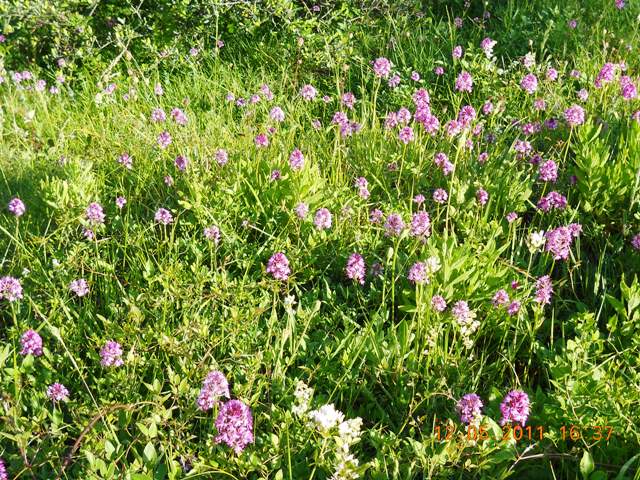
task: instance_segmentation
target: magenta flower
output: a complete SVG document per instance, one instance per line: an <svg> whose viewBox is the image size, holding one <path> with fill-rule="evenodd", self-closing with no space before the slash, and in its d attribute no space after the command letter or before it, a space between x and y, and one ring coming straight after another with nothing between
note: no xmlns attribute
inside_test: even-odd
<svg viewBox="0 0 640 480"><path fill-rule="evenodd" d="M271 109L269 116L272 120L279 122L283 122L285 118L285 116L284 112L280 107L276 106Z"/></svg>
<svg viewBox="0 0 640 480"><path fill-rule="evenodd" d="M172 139L170 134L166 131L164 131L159 134L157 138L157 142L160 148L165 149L172 143Z"/></svg>
<svg viewBox="0 0 640 480"><path fill-rule="evenodd" d="M374 209L370 211L369 219L370 223L375 224L380 224L384 216L384 213L379 209Z"/></svg>
<svg viewBox="0 0 640 480"><path fill-rule="evenodd" d="M631 240L631 246L636 250L640 251L640 233L639 233L635 235L634 235Z"/></svg>
<svg viewBox="0 0 640 480"><path fill-rule="evenodd" d="M511 302L507 308L507 311L510 316L515 316L520 310L521 306L521 302L514 300L515 301Z"/></svg>
<svg viewBox="0 0 640 480"><path fill-rule="evenodd" d="M253 421L250 408L242 402L238 400L230 400L223 404L221 408L215 423L218 434L215 438L215 443L224 443L233 449L235 453L239 455L245 449L247 445L253 443Z"/></svg>
<svg viewBox="0 0 640 480"><path fill-rule="evenodd" d="M80 297L86 296L89 292L89 288L88 284L86 280L82 278L71 281L69 285L69 289L76 295Z"/></svg>
<svg viewBox="0 0 640 480"><path fill-rule="evenodd" d="M119 196L118 196L115 201L115 204L117 208L122 209L126 203L127 202L125 197Z"/></svg>
<svg viewBox="0 0 640 480"><path fill-rule="evenodd" d="M366 268L364 259L361 255L357 253L352 253L348 259L345 269L346 277L363 285L364 285L365 281Z"/></svg>
<svg viewBox="0 0 640 480"><path fill-rule="evenodd" d="M553 255L554 260L566 260L568 257L570 252L570 248L572 244L573 238L579 235L577 228L572 228L571 225L566 227L562 226L550 231L545 234L546 241L545 250Z"/></svg>
<svg viewBox="0 0 640 480"><path fill-rule="evenodd" d="M85 211L85 217L88 222L94 225L99 225L104 223L105 217L102 206L96 202L91 202Z"/></svg>
<svg viewBox="0 0 640 480"><path fill-rule="evenodd" d="M204 229L203 233L206 239L213 242L217 246L220 240L220 229L216 226L209 226Z"/></svg>
<svg viewBox="0 0 640 480"><path fill-rule="evenodd" d="M430 236L431 232L431 225L430 218L428 213L424 211L421 211L413 214L411 222L411 227L410 231L412 236L421 238L425 239Z"/></svg>
<svg viewBox="0 0 640 480"><path fill-rule="evenodd" d="M354 94L351 92L346 92L342 95L341 100L341 104L347 108L352 109L353 109L356 102L356 98Z"/></svg>
<svg viewBox="0 0 640 480"><path fill-rule="evenodd" d="M263 133L261 133L256 136L254 140L256 147L261 148L267 147L269 145L269 141L267 135Z"/></svg>
<svg viewBox="0 0 640 480"><path fill-rule="evenodd" d="M383 57L378 57L373 63L373 68L374 74L378 77L385 78L389 76L392 67L391 62L387 59Z"/></svg>
<svg viewBox="0 0 640 480"><path fill-rule="evenodd" d="M418 82L420 79L420 75L418 72L414 71L413 70L410 76L411 80Z"/></svg>
<svg viewBox="0 0 640 480"><path fill-rule="evenodd" d="M429 283L427 268L425 262L416 262L411 266L407 275L407 279L413 283L418 284L422 284Z"/></svg>
<svg viewBox="0 0 640 480"><path fill-rule="evenodd" d="M407 126L401 129L398 136L399 138L405 145L413 141L414 137L414 133L412 128Z"/></svg>
<svg viewBox="0 0 640 480"><path fill-rule="evenodd" d="M155 222L159 224L166 225L164 226L171 224L173 221L173 217L171 213L171 212L164 208L159 208L156 212L154 218Z"/></svg>
<svg viewBox="0 0 640 480"><path fill-rule="evenodd" d="M539 278L536 282L536 291L535 298L536 302L542 305L550 304L553 293L552 281L549 275L546 275Z"/></svg>
<svg viewBox="0 0 640 480"><path fill-rule="evenodd" d="M187 124L187 118L184 112L179 108L173 108L171 111L171 115L175 122L178 124L183 126Z"/></svg>
<svg viewBox="0 0 640 480"><path fill-rule="evenodd" d="M440 295L434 295L431 300L431 305L433 309L437 312L441 313L442 312L447 308L447 304L445 298Z"/></svg>
<svg viewBox="0 0 640 480"><path fill-rule="evenodd" d="M9 480L9 479L4 462L1 458L0 460L0 480ZM0 43L4 42L4 35L0 35Z"/></svg>
<svg viewBox="0 0 640 480"><path fill-rule="evenodd" d="M396 74L389 78L388 83L389 87L393 88L397 87L400 84L401 80L400 76Z"/></svg>
<svg viewBox="0 0 640 480"><path fill-rule="evenodd" d="M386 222L384 226L386 231L384 236L399 236L405 228L405 224L400 214L392 213L387 216Z"/></svg>
<svg viewBox="0 0 640 480"><path fill-rule="evenodd" d="M519 423L524 427L530 412L530 403L528 395L524 392L519 390L512 390L504 398L500 406L502 417L500 421L501 426L511 422L512 423Z"/></svg>
<svg viewBox="0 0 640 480"><path fill-rule="evenodd" d="M156 123L161 123L165 121L166 121L166 115L164 111L160 108L156 108L152 110L150 117L151 121L155 122Z"/></svg>
<svg viewBox="0 0 640 480"><path fill-rule="evenodd" d="M291 153L289 158L289 162L291 169L297 171L301 170L304 166L304 155L300 150L296 148Z"/></svg>
<svg viewBox="0 0 640 480"><path fill-rule="evenodd" d="M299 202L296 206L294 210L299 219L305 219L308 214L309 210L309 208L307 204L303 202Z"/></svg>
<svg viewBox="0 0 640 480"><path fill-rule="evenodd" d="M548 68L546 72L546 78L551 81L553 81L557 80L558 76L558 71L553 68Z"/></svg>
<svg viewBox="0 0 640 480"><path fill-rule="evenodd" d="M474 393L464 395L457 403L456 409L460 417L460 421L463 423L468 424L480 417L483 406L483 404L479 396Z"/></svg>
<svg viewBox="0 0 640 480"><path fill-rule="evenodd" d="M448 195L446 191L441 188L439 188L434 191L433 196L433 200L437 203L442 204L446 203L448 199Z"/></svg>
<svg viewBox="0 0 640 480"><path fill-rule="evenodd" d="M172 176L170 175L168 175L163 178L164 183L169 187L173 186L174 182L174 180Z"/></svg>
<svg viewBox="0 0 640 480"><path fill-rule="evenodd" d="M181 171L185 171L188 166L188 160L185 156L181 155L178 155L175 160L174 163L177 169Z"/></svg>
<svg viewBox="0 0 640 480"><path fill-rule="evenodd" d="M302 87L300 91L300 95L304 100L309 101L313 100L316 96L317 94L317 90L311 85L307 84Z"/></svg>
<svg viewBox="0 0 640 480"><path fill-rule="evenodd" d="M197 400L197 405L200 410L207 411L213 408L221 397L226 398L230 397L229 387L228 382L224 374L220 371L212 371L208 373L203 382L202 387Z"/></svg>
<svg viewBox="0 0 640 480"><path fill-rule="evenodd" d="M585 112L583 108L575 104L565 110L564 115L565 119L569 125L569 126L574 127L583 124L585 121Z"/></svg>
<svg viewBox="0 0 640 480"><path fill-rule="evenodd" d="M270 274L277 280L287 280L289 275L291 271L289 266L289 262L285 254L281 252L277 252L271 256L267 264L266 272Z"/></svg>
<svg viewBox="0 0 640 480"><path fill-rule="evenodd" d="M462 92L471 92L473 85L473 80L471 75L467 71L462 71L456 80L455 85L455 90Z"/></svg>
<svg viewBox="0 0 640 480"><path fill-rule="evenodd" d="M36 331L29 329L22 335L20 341L22 348L20 352L21 355L26 355L41 356L43 353L43 342L41 337Z"/></svg>
<svg viewBox="0 0 640 480"><path fill-rule="evenodd" d="M113 341L107 341L106 343L100 351L101 363L102 367L117 367L122 366L124 362L123 362L122 358L123 352L121 345L117 342Z"/></svg>
<svg viewBox="0 0 640 480"><path fill-rule="evenodd" d="M462 46L458 45L454 47L452 51L452 55L453 59L459 59L461 58L463 54L463 50Z"/></svg>
<svg viewBox="0 0 640 480"><path fill-rule="evenodd" d="M545 197L541 197L537 204L537 208L544 212L548 212L552 209L557 209L561 210L567 207L567 201L565 197L557 192L551 190Z"/></svg>
<svg viewBox="0 0 640 480"><path fill-rule="evenodd" d="M465 324L470 317L471 312L467 302L462 300L456 302L452 308L451 312L454 317L459 324Z"/></svg>
<svg viewBox="0 0 640 480"><path fill-rule="evenodd" d="M118 163L128 169L132 169L132 160L129 154L127 153L122 153L118 158Z"/></svg>
<svg viewBox="0 0 640 480"><path fill-rule="evenodd" d="M521 88L527 92L528 94L532 94L536 91L538 86L538 82L537 77L533 74L527 74L522 79L520 84Z"/></svg>
<svg viewBox="0 0 640 480"><path fill-rule="evenodd" d="M436 66L434 69L434 73L438 76L440 76L444 74L444 68L441 66Z"/></svg>
<svg viewBox="0 0 640 480"><path fill-rule="evenodd" d="M509 297L507 292L503 289L497 291L492 300L492 303L494 307L499 307L504 305L508 303L509 301Z"/></svg>
<svg viewBox="0 0 640 480"><path fill-rule="evenodd" d="M54 383L47 388L47 395L52 401L57 402L64 401L68 401L69 393L68 389L62 384L58 383Z"/></svg>
<svg viewBox="0 0 640 480"><path fill-rule="evenodd" d="M25 205L20 198L16 197L10 200L8 204L8 208L9 212L13 214L16 217L20 217L25 213L26 209Z"/></svg>
<svg viewBox="0 0 640 480"><path fill-rule="evenodd" d="M482 206L486 205L488 201L489 196L487 192L483 189L481 188L476 191L476 198L478 203Z"/></svg>
<svg viewBox="0 0 640 480"><path fill-rule="evenodd" d="M215 158L217 163L222 167L228 163L228 156L227 152L223 149L218 149L215 154Z"/></svg>
<svg viewBox="0 0 640 480"><path fill-rule="evenodd" d="M493 49L497 43L497 42L488 37L487 37L482 40L480 45L481 49L482 49L487 57L487 58L491 58L493 55Z"/></svg>
<svg viewBox="0 0 640 480"><path fill-rule="evenodd" d="M314 217L314 224L319 230L323 230L331 228L332 224L332 216L329 210L325 208L320 208L316 213Z"/></svg>
<svg viewBox="0 0 640 480"><path fill-rule="evenodd" d="M557 180L558 172L558 168L556 163L552 160L548 160L540 165L538 172L540 180L546 182L551 182L555 183Z"/></svg>

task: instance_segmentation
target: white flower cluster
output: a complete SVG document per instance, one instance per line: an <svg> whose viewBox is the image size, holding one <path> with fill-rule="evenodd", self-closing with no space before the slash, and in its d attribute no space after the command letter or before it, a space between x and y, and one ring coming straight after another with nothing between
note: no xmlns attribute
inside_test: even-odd
<svg viewBox="0 0 640 480"><path fill-rule="evenodd" d="M441 264L439 258L436 256L430 256L425 262L425 266L427 274L430 276L437 272L441 268Z"/></svg>
<svg viewBox="0 0 640 480"><path fill-rule="evenodd" d="M481 324L476 318L476 313L470 310L466 316L462 318L458 318L457 322L460 327L460 329L463 339L463 343L466 349L472 348L473 342L471 338Z"/></svg>
<svg viewBox="0 0 640 480"><path fill-rule="evenodd" d="M359 463L358 459L350 453L351 446L359 441L361 436L362 418L345 419L345 415L332 404L325 404L314 410L309 410L313 394L313 389L309 387L303 382L299 381L294 392L296 403L292 408L294 414L309 421L307 425L316 429L326 439L332 439L335 443L335 471L330 480L351 480L359 478L357 470Z"/></svg>
<svg viewBox="0 0 640 480"><path fill-rule="evenodd" d="M531 233L528 239L528 246L531 253L534 253L538 251L541 251L544 246L546 242L545 231L541 230L542 231L535 232L535 231Z"/></svg>

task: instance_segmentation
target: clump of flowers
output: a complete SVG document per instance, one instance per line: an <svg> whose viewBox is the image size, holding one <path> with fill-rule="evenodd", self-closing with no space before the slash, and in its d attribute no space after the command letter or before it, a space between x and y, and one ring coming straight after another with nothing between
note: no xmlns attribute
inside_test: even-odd
<svg viewBox="0 0 640 480"><path fill-rule="evenodd" d="M461 423L469 424L480 418L482 414L483 403L479 396L473 392L465 395L457 402L456 409L460 417Z"/></svg>
<svg viewBox="0 0 640 480"><path fill-rule="evenodd" d="M59 383L54 383L47 388L47 395L53 402L68 401L69 397L69 392L67 388L63 384Z"/></svg>
<svg viewBox="0 0 640 480"><path fill-rule="evenodd" d="M43 353L43 342L41 337L35 330L29 329L22 335L20 341L22 348L20 352L21 355L26 355L41 356Z"/></svg>
<svg viewBox="0 0 640 480"><path fill-rule="evenodd" d="M272 275L274 279L279 280L287 280L289 275L291 271L289 266L289 262L285 254L281 252L277 252L271 256L267 264L266 272Z"/></svg>
<svg viewBox="0 0 640 480"><path fill-rule="evenodd" d="M85 217L88 222L93 225L99 225L103 224L105 219L105 215L102 207L98 202L94 202L89 204L85 211Z"/></svg>
<svg viewBox="0 0 640 480"><path fill-rule="evenodd" d="M389 76L392 67L391 62L387 59L383 57L378 57L373 63L373 68L374 74L378 77L385 78Z"/></svg>
<svg viewBox="0 0 640 480"><path fill-rule="evenodd" d="M575 127L580 125L585 122L585 113L584 109L580 106L575 104L565 110L564 115L565 119L567 123L570 127Z"/></svg>
<svg viewBox="0 0 640 480"><path fill-rule="evenodd" d="M387 216L386 222L384 226L386 231L384 235L393 237L401 234L405 227L404 221L402 219L401 215L396 213L392 213Z"/></svg>
<svg viewBox="0 0 640 480"><path fill-rule="evenodd" d="M172 223L173 221L173 217L171 213L167 209L163 208L159 208L156 212L154 218L155 222L162 225L168 225Z"/></svg>
<svg viewBox="0 0 640 480"><path fill-rule="evenodd" d="M559 227L546 233L545 235L546 241L545 250L553 255L554 260L566 260L570 253L570 248L574 239L581 233L581 226L578 224L570 224L572 225Z"/></svg>
<svg viewBox="0 0 640 480"><path fill-rule="evenodd" d="M198 408L203 411L207 411L213 408L221 397L230 398L230 395L228 382L225 376L222 372L216 370L208 373L203 382L197 401Z"/></svg>
<svg viewBox="0 0 640 480"><path fill-rule="evenodd" d="M213 226L206 227L203 232L204 235L206 239L212 241L217 246L220 240L220 230L217 226L213 225Z"/></svg>
<svg viewBox="0 0 640 480"><path fill-rule="evenodd" d="M316 211L314 218L314 224L318 230L323 230L330 229L332 225L332 216L330 211L326 208L321 208Z"/></svg>
<svg viewBox="0 0 640 480"><path fill-rule="evenodd" d="M122 357L123 353L122 346L118 342L110 340L111 341L107 341L100 351L101 365L105 367L118 367L123 365Z"/></svg>
<svg viewBox="0 0 640 480"><path fill-rule="evenodd" d="M364 285L365 281L366 271L365 261L361 255L357 253L352 253L348 259L345 269L346 277L363 285Z"/></svg>
<svg viewBox="0 0 640 480"><path fill-rule="evenodd" d="M420 211L413 214L411 224L410 232L412 236L420 238L426 240L431 234L431 223L430 218L428 213L424 211Z"/></svg>
<svg viewBox="0 0 640 480"><path fill-rule="evenodd" d="M504 398L500 406L502 417L500 421L500 426L510 423L519 423L523 428L527 420L530 412L530 401L528 395L524 392L520 390L511 390Z"/></svg>
<svg viewBox="0 0 640 480"><path fill-rule="evenodd" d="M20 198L15 197L9 201L8 206L8 211L16 217L20 217L25 213L26 209L25 205Z"/></svg>
<svg viewBox="0 0 640 480"><path fill-rule="evenodd" d="M222 405L216 419L215 424L218 434L215 438L216 443L223 443L232 448L237 455L241 454L245 447L254 442L253 433L253 419L251 409L240 400L233 399L228 401Z"/></svg>
<svg viewBox="0 0 640 480"><path fill-rule="evenodd" d="M553 293L552 281L549 275L546 275L539 278L536 282L535 288L536 288L535 298L536 302L542 305L550 304Z"/></svg>
<svg viewBox="0 0 640 480"><path fill-rule="evenodd" d="M7 276L0 278L0 300L5 299L10 302L14 302L18 300L23 298L23 291L21 283L18 279L10 276Z"/></svg>
<svg viewBox="0 0 640 480"><path fill-rule="evenodd" d="M86 280L82 278L71 281L69 285L69 289L76 295L80 297L86 296L89 292L89 288L88 284Z"/></svg>

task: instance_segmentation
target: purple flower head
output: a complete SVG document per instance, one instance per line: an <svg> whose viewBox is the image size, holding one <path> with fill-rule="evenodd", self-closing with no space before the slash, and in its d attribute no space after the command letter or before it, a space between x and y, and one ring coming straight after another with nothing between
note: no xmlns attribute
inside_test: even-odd
<svg viewBox="0 0 640 480"><path fill-rule="evenodd" d="M548 193L545 197L540 198L537 206L541 211L546 212L550 211L552 209L557 209L561 210L567 207L567 201L565 197L557 192L553 191Z"/></svg>
<svg viewBox="0 0 640 480"><path fill-rule="evenodd" d="M85 211L85 217L88 222L93 225L99 225L104 223L105 217L102 206L96 202L91 202Z"/></svg>
<svg viewBox="0 0 640 480"><path fill-rule="evenodd" d="M551 279L549 275L541 276L537 281L535 286L536 290L535 298L536 302L542 305L550 304L553 293L553 288Z"/></svg>
<svg viewBox="0 0 640 480"><path fill-rule="evenodd" d="M256 136L254 140L256 147L261 148L267 147L269 144L269 140L266 134L262 133Z"/></svg>
<svg viewBox="0 0 640 480"><path fill-rule="evenodd" d="M632 247L636 250L640 251L640 233L638 233L632 237L631 242L630 242Z"/></svg>
<svg viewBox="0 0 640 480"><path fill-rule="evenodd" d="M80 297L86 296L89 292L89 288L88 284L86 280L82 278L71 281L69 285L69 289L76 295Z"/></svg>
<svg viewBox="0 0 640 480"><path fill-rule="evenodd" d="M558 168L556 163L552 160L548 160L540 165L538 173L539 173L539 177L541 181L547 182L551 182L555 183L557 180L558 172Z"/></svg>
<svg viewBox="0 0 640 480"><path fill-rule="evenodd" d="M518 219L518 214L515 212L511 212L506 215L506 220L509 222L507 223L511 223Z"/></svg>
<svg viewBox="0 0 640 480"><path fill-rule="evenodd" d="M121 196L118 196L115 201L115 204L117 208L122 209L126 203L127 202L125 197Z"/></svg>
<svg viewBox="0 0 640 480"><path fill-rule="evenodd" d="M472 121L476 118L476 112L473 107L469 105L464 105L461 109L458 115L457 121L464 127L469 126Z"/></svg>
<svg viewBox="0 0 640 480"><path fill-rule="evenodd" d="M173 108L171 111L171 115L175 122L180 125L186 125L188 120L184 112L179 108Z"/></svg>
<svg viewBox="0 0 640 480"><path fill-rule="evenodd" d="M418 82L420 79L420 75L418 72L414 71L413 70L410 76L411 80Z"/></svg>
<svg viewBox="0 0 640 480"><path fill-rule="evenodd" d="M460 417L460 421L463 423L468 424L480 417L483 406L483 404L479 396L474 393L470 393L465 395L457 402L456 409Z"/></svg>
<svg viewBox="0 0 640 480"><path fill-rule="evenodd" d="M413 214L411 222L411 229L410 231L412 236L417 237L425 238L430 236L431 232L431 224L429 215L426 211L422 211Z"/></svg>
<svg viewBox="0 0 640 480"><path fill-rule="evenodd" d="M493 112L494 108L494 106L492 102L488 100L483 104L482 110L483 114L488 115L489 115Z"/></svg>
<svg viewBox="0 0 640 480"><path fill-rule="evenodd" d="M307 204L303 202L299 202L296 206L294 210L299 219L305 219L308 214L309 210L309 208Z"/></svg>
<svg viewBox="0 0 640 480"><path fill-rule="evenodd" d="M280 107L276 106L271 109L271 110L269 115L272 120L279 122L283 122L285 118L285 116L284 112Z"/></svg>
<svg viewBox="0 0 640 480"><path fill-rule="evenodd" d="M482 206L486 205L488 201L489 197L489 194L483 189L481 188L476 191L476 199L478 203Z"/></svg>
<svg viewBox="0 0 640 480"><path fill-rule="evenodd" d="M172 143L172 139L170 134L166 131L164 131L159 134L157 138L157 142L158 144L161 149L165 149Z"/></svg>
<svg viewBox="0 0 640 480"><path fill-rule="evenodd" d="M415 203L419 206L423 204L426 200L425 196L422 194L418 194L414 196L413 201Z"/></svg>
<svg viewBox="0 0 640 480"><path fill-rule="evenodd" d="M289 275L291 271L289 266L289 262L285 254L281 252L277 252L272 255L269 260L267 264L266 272L270 274L277 280L287 280Z"/></svg>
<svg viewBox="0 0 640 480"><path fill-rule="evenodd" d="M319 230L323 230L331 228L332 224L332 216L329 210L325 208L320 208L316 213L314 217L314 224Z"/></svg>
<svg viewBox="0 0 640 480"><path fill-rule="evenodd" d="M203 233L204 237L208 240L213 242L217 246L220 240L220 230L217 226L213 225L208 227L204 228Z"/></svg>
<svg viewBox="0 0 640 480"><path fill-rule="evenodd" d="M163 178L164 183L169 187L173 186L174 182L174 180L172 176L170 175L168 175Z"/></svg>
<svg viewBox="0 0 640 480"><path fill-rule="evenodd" d="M53 401L56 402L64 401L68 401L69 393L68 389L62 384L58 383L54 383L48 387L46 392L48 397Z"/></svg>
<svg viewBox="0 0 640 480"><path fill-rule="evenodd" d="M383 57L378 57L373 63L373 68L374 74L378 77L385 78L389 76L392 67L391 62L387 59Z"/></svg>
<svg viewBox="0 0 640 480"><path fill-rule="evenodd" d="M289 158L289 162L291 169L297 171L301 170L304 166L304 155L300 150L296 148L291 153Z"/></svg>
<svg viewBox="0 0 640 480"><path fill-rule="evenodd" d="M528 94L532 94L536 91L538 86L538 82L537 77L533 74L527 74L522 79L520 84L521 88L527 92Z"/></svg>
<svg viewBox="0 0 640 480"><path fill-rule="evenodd" d="M433 196L433 200L437 203L442 204L446 203L448 199L448 195L446 191L441 188L439 188L434 191Z"/></svg>
<svg viewBox="0 0 640 480"><path fill-rule="evenodd" d="M16 197L10 200L8 204L8 208L9 212L13 214L16 217L20 217L25 213L26 209L25 205L20 198Z"/></svg>
<svg viewBox="0 0 640 480"><path fill-rule="evenodd" d="M524 427L530 412L530 403L528 395L524 392L519 390L512 390L504 398L500 406L502 417L499 424L502 426L508 423L518 423Z"/></svg>
<svg viewBox="0 0 640 480"><path fill-rule="evenodd" d="M185 156L181 155L178 155L175 160L174 164L178 170L183 171L187 170L188 164L188 160Z"/></svg>
<svg viewBox="0 0 640 480"><path fill-rule="evenodd" d="M465 324L470 317L471 312L467 302L462 300L456 302L452 308L451 312L454 317L459 324Z"/></svg>
<svg viewBox="0 0 640 480"><path fill-rule="evenodd" d="M434 69L434 73L438 76L440 76L444 74L444 68L441 66L436 66Z"/></svg>
<svg viewBox="0 0 640 480"><path fill-rule="evenodd" d="M132 160L129 154L127 153L122 153L118 158L118 163L128 169L132 169Z"/></svg>
<svg viewBox="0 0 640 480"><path fill-rule="evenodd" d="M365 261L361 255L357 253L352 253L348 259L345 269L346 277L363 285L364 285L365 281L366 271Z"/></svg>
<svg viewBox="0 0 640 480"><path fill-rule="evenodd" d="M416 284L422 284L429 283L427 268L426 264L423 262L416 262L411 266L407 275L408 280Z"/></svg>
<svg viewBox="0 0 640 480"><path fill-rule="evenodd" d="M585 112L583 108L575 104L568 108L564 112L564 116L566 121L570 127L574 127L583 124L585 121Z"/></svg>
<svg viewBox="0 0 640 480"><path fill-rule="evenodd" d="M403 107L396 112L396 117L397 121L401 124L407 124L410 122L411 118L411 113L407 108Z"/></svg>
<svg viewBox="0 0 640 480"><path fill-rule="evenodd" d="M400 214L392 213L387 216L386 222L384 226L386 231L384 236L399 236L405 228L405 224Z"/></svg>
<svg viewBox="0 0 640 480"><path fill-rule="evenodd" d="M341 104L347 108L352 109L353 109L356 102L356 98L354 94L351 92L347 92L342 95L341 100Z"/></svg>
<svg viewBox="0 0 640 480"><path fill-rule="evenodd" d="M516 300L512 301L507 308L507 311L510 316L515 316L520 310L521 306L521 302Z"/></svg>
<svg viewBox="0 0 640 480"><path fill-rule="evenodd" d="M307 84L302 87L300 91L300 95L304 100L309 101L313 100L317 94L317 90L311 85Z"/></svg>
<svg viewBox="0 0 640 480"><path fill-rule="evenodd" d="M384 213L379 209L372 209L369 216L369 221L373 224L380 224L384 216Z"/></svg>
<svg viewBox="0 0 640 480"><path fill-rule="evenodd" d="M497 43L497 42L488 37L487 37L482 40L482 41L480 45L486 56L489 58L493 56L493 49Z"/></svg>
<svg viewBox="0 0 640 480"><path fill-rule="evenodd" d="M220 397L229 398L230 396L228 381L223 373L219 371L210 371L207 375L203 382L197 401L198 408L203 411L208 411L214 407Z"/></svg>
<svg viewBox="0 0 640 480"><path fill-rule="evenodd" d="M546 241L545 250L553 255L554 260L566 260L570 253L570 249L574 236L570 228L562 226L550 231L545 234Z"/></svg>
<svg viewBox="0 0 640 480"><path fill-rule="evenodd" d="M173 221L173 217L170 211L164 208L159 208L156 212L154 218L155 222L159 224L166 225L164 226L171 224Z"/></svg>
<svg viewBox="0 0 640 480"><path fill-rule="evenodd" d="M462 92L471 92L473 85L473 80L471 75L467 71L462 71L456 80L455 85L455 90Z"/></svg>
<svg viewBox="0 0 640 480"><path fill-rule="evenodd" d="M493 307L497 307L502 306L508 303L509 301L509 297L507 292L503 289L497 291L492 300Z"/></svg>
<svg viewBox="0 0 640 480"><path fill-rule="evenodd" d="M165 93L164 92L162 85L160 83L156 83L154 87L154 91L155 95L160 96L161 96Z"/></svg>
<svg viewBox="0 0 640 480"><path fill-rule="evenodd" d="M218 149L215 154L215 158L217 163L221 166L227 165L228 161L228 156L227 152L223 149Z"/></svg>
<svg viewBox="0 0 640 480"><path fill-rule="evenodd" d="M253 443L253 421L250 408L242 402L238 400L230 400L223 404L221 408L215 423L218 434L215 438L215 443L224 443L233 449L235 453L239 455L245 448L249 444Z"/></svg>
<svg viewBox="0 0 640 480"><path fill-rule="evenodd" d="M9 479L4 462L1 458L0 460L0 480L9 480ZM4 42L4 35L0 35L0 43Z"/></svg>
<svg viewBox="0 0 640 480"><path fill-rule="evenodd" d="M160 108L156 108L152 110L150 117L153 122L157 123L161 123L165 121L166 121L166 113Z"/></svg>
<svg viewBox="0 0 640 480"><path fill-rule="evenodd" d="M461 58L463 54L463 50L462 46L458 45L454 47L452 51L452 58L455 59L459 59Z"/></svg>
<svg viewBox="0 0 640 480"><path fill-rule="evenodd" d="M281 177L281 171L277 169L276 169L272 171L270 177L270 181L275 181L280 179Z"/></svg>
<svg viewBox="0 0 640 480"><path fill-rule="evenodd" d="M109 340L111 341L107 341L100 351L101 363L102 367L118 367L124 364L122 359L123 351L121 345L117 342Z"/></svg>
<svg viewBox="0 0 640 480"><path fill-rule="evenodd" d="M407 126L407 127L402 128L399 133L398 137L405 145L413 141L414 137L414 133L412 128Z"/></svg>
<svg viewBox="0 0 640 480"><path fill-rule="evenodd" d="M21 355L26 355L41 356L43 353L43 342L41 337L36 331L29 329L22 335L20 341L22 348L20 352Z"/></svg>
<svg viewBox="0 0 640 480"><path fill-rule="evenodd" d="M388 83L389 87L394 88L398 86L400 84L401 80L400 76L397 74L396 74L389 78Z"/></svg>
<svg viewBox="0 0 640 480"><path fill-rule="evenodd" d="M447 308L447 304L445 298L440 295L434 295L431 300L431 305L433 309L437 312L441 313L442 312Z"/></svg>
<svg viewBox="0 0 640 480"><path fill-rule="evenodd" d="M557 80L558 76L558 73L556 69L550 67L550 68L547 69L546 74L546 78L551 81L553 81Z"/></svg>

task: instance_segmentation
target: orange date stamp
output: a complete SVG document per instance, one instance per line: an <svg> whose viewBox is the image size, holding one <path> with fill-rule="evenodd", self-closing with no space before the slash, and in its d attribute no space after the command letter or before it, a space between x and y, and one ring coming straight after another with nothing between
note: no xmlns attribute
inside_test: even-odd
<svg viewBox="0 0 640 480"><path fill-rule="evenodd" d="M483 441L492 438L497 439L496 434L492 435L490 427L483 425L470 425L459 428L457 424L450 422L445 425L435 424L433 435L437 441L450 441L457 438L459 433L469 441ZM606 425L596 425L584 427L573 425L562 425L557 432L562 441L571 441L576 442L581 440L594 442L603 441L609 441L613 433L613 427ZM505 425L501 427L502 431L501 440L505 442L510 441L543 441L549 434L548 427L541 425L532 425L522 426L517 425Z"/></svg>

